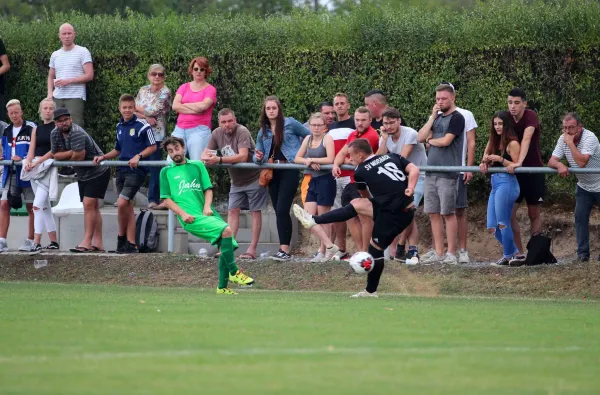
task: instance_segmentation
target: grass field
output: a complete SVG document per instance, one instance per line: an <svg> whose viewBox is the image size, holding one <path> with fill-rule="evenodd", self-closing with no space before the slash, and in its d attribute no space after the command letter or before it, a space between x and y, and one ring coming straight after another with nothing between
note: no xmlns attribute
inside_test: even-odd
<svg viewBox="0 0 600 395"><path fill-rule="evenodd" d="M424 298L384 295L378 299L350 299L346 293L309 293L248 290L235 297L214 295L214 291L185 288L161 288L20 283L0 283L0 394L11 394L295 394L600 394L600 303L592 301L570 301L464 298Z"/></svg>

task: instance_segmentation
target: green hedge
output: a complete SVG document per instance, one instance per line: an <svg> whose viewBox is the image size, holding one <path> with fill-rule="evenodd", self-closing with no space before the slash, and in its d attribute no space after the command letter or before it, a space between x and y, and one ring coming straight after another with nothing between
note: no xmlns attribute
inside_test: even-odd
<svg viewBox="0 0 600 395"><path fill-rule="evenodd" d="M461 12L428 12L412 8L397 10L362 7L345 16L305 13L261 19L249 16L173 16L149 18L140 15L92 17L76 13L50 15L38 23L22 24L15 20L0 19L0 27L13 67L8 75L8 97L24 101L27 118L34 118L38 102L45 96L48 59L52 51L58 48L57 29L62 22L69 21L76 26L79 44L89 48L94 58L96 75L89 87L86 111L86 127L105 148L113 144L119 94L134 93L143 85L148 64L159 62L167 67L167 84L173 91L188 78L186 71L189 58L199 55L208 56L214 72L209 80L218 88L218 108L227 106L235 110L241 123L256 131L262 100L267 94L276 94L283 100L286 115L305 120L316 104L331 97L337 90L348 92L354 108L362 102L364 92L375 87L388 93L390 103L400 109L410 125L417 128L425 122L433 103L433 89L440 80L451 80L458 90L458 104L474 113L479 124L477 148L480 157L487 138L490 117L497 110L506 108L506 93L514 86L524 87L530 97L529 103L538 113L543 127L542 146L544 159L548 158L560 133L560 116L570 110L578 110L589 130L600 131L600 93L598 89L600 54L600 5L596 1L516 2L497 1L477 4L472 10ZM573 182L551 179L551 193L572 192Z"/></svg>

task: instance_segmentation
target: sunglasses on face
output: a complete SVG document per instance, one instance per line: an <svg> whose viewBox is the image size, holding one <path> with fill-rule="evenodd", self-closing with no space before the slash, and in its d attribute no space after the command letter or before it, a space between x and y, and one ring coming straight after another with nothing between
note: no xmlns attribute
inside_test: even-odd
<svg viewBox="0 0 600 395"><path fill-rule="evenodd" d="M205 72L206 70L205 68L201 68L195 67L194 66L193 71L198 72Z"/></svg>
<svg viewBox="0 0 600 395"><path fill-rule="evenodd" d="M162 78L163 76L164 78L165 74L164 72L151 72L150 75L152 77L157 77L157 76Z"/></svg>

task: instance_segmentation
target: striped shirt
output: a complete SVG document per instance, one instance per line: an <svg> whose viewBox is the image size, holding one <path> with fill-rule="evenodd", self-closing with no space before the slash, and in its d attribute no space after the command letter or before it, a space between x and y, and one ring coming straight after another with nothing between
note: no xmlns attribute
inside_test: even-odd
<svg viewBox="0 0 600 395"><path fill-rule="evenodd" d="M66 51L62 48L52 53L50 60L49 67L55 69L55 79L66 79L79 77L84 74L83 64L92 62L91 54L87 48L76 45L73 49ZM53 97L57 99L73 99L73 98L86 100L86 86L84 82L79 84L70 84L64 87L54 87Z"/></svg>
<svg viewBox="0 0 600 395"><path fill-rule="evenodd" d="M94 157L103 155L103 153L93 139L87 134L83 128L73 123L71 129L66 137L63 133L56 128L51 133L51 150L53 154L60 152L73 150L75 152L85 151L83 161L91 161ZM76 166L73 168L77 174L78 181L88 181L101 175L109 169L105 167L95 166L90 167Z"/></svg>
<svg viewBox="0 0 600 395"><path fill-rule="evenodd" d="M591 155L585 168L600 168L600 146L599 141L596 135L587 129L583 129L580 140L575 148L582 154L587 155ZM578 181L578 186L589 192L600 192L600 174L576 174ZM570 149L564 141L564 135L561 135L553 152L552 156L561 160L565 155L570 167L579 168L579 167L574 159Z"/></svg>

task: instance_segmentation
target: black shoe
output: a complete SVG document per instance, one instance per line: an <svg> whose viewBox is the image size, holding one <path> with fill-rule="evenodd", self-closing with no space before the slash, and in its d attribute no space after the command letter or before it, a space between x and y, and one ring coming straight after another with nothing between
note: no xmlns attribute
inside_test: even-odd
<svg viewBox="0 0 600 395"><path fill-rule="evenodd" d="M510 263L510 262L514 261L511 259L510 261L508 258L504 257L499 260L498 261L491 264L493 266L515 266Z"/></svg>
<svg viewBox="0 0 600 395"><path fill-rule="evenodd" d="M117 250L117 253L122 254L130 254L139 253L139 251L136 245L127 241L126 242L124 246L121 250Z"/></svg>
<svg viewBox="0 0 600 395"><path fill-rule="evenodd" d="M587 262L589 261L589 257L588 255L580 254L582 255L578 255L577 260L579 262Z"/></svg>
<svg viewBox="0 0 600 395"><path fill-rule="evenodd" d="M127 242L127 240L126 236L118 236L116 252L119 253L120 253L123 251L126 246Z"/></svg>
<svg viewBox="0 0 600 395"><path fill-rule="evenodd" d="M526 260L526 255L522 254L520 255L516 255L511 259L509 261L509 266L514 267L518 267L524 265Z"/></svg>
<svg viewBox="0 0 600 395"><path fill-rule="evenodd" d="M393 257L395 260L404 261L407 259L406 255L405 246L403 245L399 245L398 243L395 256Z"/></svg>
<svg viewBox="0 0 600 395"><path fill-rule="evenodd" d="M420 257L417 249L409 249L407 253L405 255L405 262L407 262L413 258L417 258L418 261Z"/></svg>
<svg viewBox="0 0 600 395"><path fill-rule="evenodd" d="M277 254L272 258L273 260L283 262L291 260L291 255L282 250L279 250Z"/></svg>
<svg viewBox="0 0 600 395"><path fill-rule="evenodd" d="M40 244L34 243L29 252L29 255L36 255L41 253L42 251L42 247Z"/></svg>
<svg viewBox="0 0 600 395"><path fill-rule="evenodd" d="M46 250L59 250L59 244L56 242L51 242L51 243L42 249Z"/></svg>
<svg viewBox="0 0 600 395"><path fill-rule="evenodd" d="M76 174L73 167L69 166L64 166L66 167L62 167L58 170L58 174L60 177L75 178L76 176Z"/></svg>

